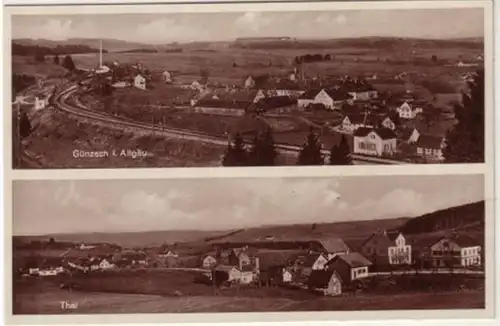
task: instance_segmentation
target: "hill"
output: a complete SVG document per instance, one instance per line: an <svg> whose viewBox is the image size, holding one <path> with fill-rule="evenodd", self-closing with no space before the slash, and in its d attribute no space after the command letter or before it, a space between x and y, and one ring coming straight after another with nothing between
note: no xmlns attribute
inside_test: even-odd
<svg viewBox="0 0 500 326"><path fill-rule="evenodd" d="M14 39L13 42L19 45L30 46L37 46L49 48L55 48L58 46L82 46L97 49L97 53L99 48L100 39L86 38L71 38L66 40L62 40L32 39ZM110 52L115 52L141 48L153 49L156 47L154 45L139 43L141 42L129 42L120 40L112 39L102 39L102 44L103 48Z"/></svg>
<svg viewBox="0 0 500 326"><path fill-rule="evenodd" d="M11 50L12 55L25 56L35 56L36 54L51 55L81 54L88 53L98 53L99 49L87 45L79 44L58 44L51 46L36 44L24 44L13 42ZM105 49L103 52L107 52Z"/></svg>
<svg viewBox="0 0 500 326"><path fill-rule="evenodd" d="M396 229L405 234L414 234L429 233L438 231L442 231L454 229L462 230L475 230L482 229L484 233L485 209L485 201L475 202L476 203L467 204L437 211L414 218L408 221L402 226Z"/></svg>

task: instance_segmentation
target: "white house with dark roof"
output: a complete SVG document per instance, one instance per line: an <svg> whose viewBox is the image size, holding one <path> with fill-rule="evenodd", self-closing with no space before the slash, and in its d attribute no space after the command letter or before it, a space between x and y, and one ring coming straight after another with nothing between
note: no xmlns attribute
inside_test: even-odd
<svg viewBox="0 0 500 326"><path fill-rule="evenodd" d="M425 159L433 161L440 161L444 160L443 154L443 150L445 146L445 140L443 137L427 134L420 134L416 143L417 151L417 155Z"/></svg>
<svg viewBox="0 0 500 326"><path fill-rule="evenodd" d="M415 119L417 115L423 112L423 108L417 104L411 103L407 101L405 101L397 107L396 110L398 113L400 118L410 120Z"/></svg>
<svg viewBox="0 0 500 326"><path fill-rule="evenodd" d="M302 94L298 99L298 107L302 108L306 108L309 104L320 104L324 105L327 109L334 110L340 110L343 104L347 102L352 100L352 97L346 92L340 90L330 89L322 88L324 89L317 89L309 90Z"/></svg>
<svg viewBox="0 0 500 326"><path fill-rule="evenodd" d="M134 81L134 87L135 87L142 90L146 90L146 78L143 76L139 74L135 76Z"/></svg>
<svg viewBox="0 0 500 326"><path fill-rule="evenodd" d="M368 128L362 127L357 129L354 133L353 151L355 154L359 154L376 156L393 155L397 149L397 142L396 135L393 130L386 128Z"/></svg>

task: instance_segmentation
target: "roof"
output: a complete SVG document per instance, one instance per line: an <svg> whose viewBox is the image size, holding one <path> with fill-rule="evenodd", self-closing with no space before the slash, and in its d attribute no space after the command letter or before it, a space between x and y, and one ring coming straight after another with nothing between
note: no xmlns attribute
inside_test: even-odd
<svg viewBox="0 0 500 326"><path fill-rule="evenodd" d="M310 275L307 281L307 285L313 288L325 288L327 287L329 282L333 275L336 275L339 280L341 280L341 279L336 273L334 270L313 270Z"/></svg>
<svg viewBox="0 0 500 326"><path fill-rule="evenodd" d="M310 99L310 100L314 99L317 95L322 89L308 89L298 98L301 99Z"/></svg>
<svg viewBox="0 0 500 326"><path fill-rule="evenodd" d="M421 134L418 139L417 143L417 147L432 149L441 149L441 145L443 141L443 138L441 137L428 134Z"/></svg>
<svg viewBox="0 0 500 326"><path fill-rule="evenodd" d="M224 108L239 109L243 110L250 106L251 105L251 101L232 101L217 99L204 99L206 98L199 100L196 104L197 107L205 107Z"/></svg>
<svg viewBox="0 0 500 326"><path fill-rule="evenodd" d="M339 259L344 261L345 262L352 268L368 266L372 265L372 264L369 260L364 257L359 253L355 252L351 252L351 253L340 255L334 256L333 260Z"/></svg>
<svg viewBox="0 0 500 326"><path fill-rule="evenodd" d="M416 130L418 131L419 130L415 128L405 127L403 128L401 128L398 132L400 136L401 139L408 140L412 135L415 129Z"/></svg>
<svg viewBox="0 0 500 326"><path fill-rule="evenodd" d="M430 234L411 236L408 239L411 244L416 250L420 250L428 248L443 239L447 239L455 243L460 247L465 247L480 246L482 242L466 234L460 233L450 233L448 234L438 233L436 234Z"/></svg>
<svg viewBox="0 0 500 326"><path fill-rule="evenodd" d="M297 255L296 251L275 251L271 252L261 252L256 256L259 260L259 265L260 269L268 269L273 267L280 266L280 267L289 265L289 262Z"/></svg>
<svg viewBox="0 0 500 326"><path fill-rule="evenodd" d="M346 100L352 98L352 96L345 91L340 89L324 89L325 92L334 100Z"/></svg>
<svg viewBox="0 0 500 326"><path fill-rule="evenodd" d="M271 96L273 97L268 97L261 99L257 102L259 106L260 105L265 107L276 108L290 106L297 103L297 100L292 98L288 96Z"/></svg>
<svg viewBox="0 0 500 326"><path fill-rule="evenodd" d="M374 129L375 128L360 127L362 128L358 128L354 133L354 137L366 137L369 133L374 132L380 137L384 140L396 138L394 131L388 128L383 127Z"/></svg>
<svg viewBox="0 0 500 326"><path fill-rule="evenodd" d="M298 255L295 257L295 261L300 263L308 267L312 267L317 260L322 254L305 254L303 255Z"/></svg>
<svg viewBox="0 0 500 326"><path fill-rule="evenodd" d="M319 242L327 253L335 253L349 251L349 248L341 238L331 238L327 239L319 240Z"/></svg>

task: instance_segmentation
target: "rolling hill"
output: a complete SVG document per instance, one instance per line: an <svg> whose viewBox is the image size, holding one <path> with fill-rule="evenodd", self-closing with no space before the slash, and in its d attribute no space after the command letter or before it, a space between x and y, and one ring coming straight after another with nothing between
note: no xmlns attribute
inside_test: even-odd
<svg viewBox="0 0 500 326"><path fill-rule="evenodd" d="M210 246L223 243L245 243L274 241L279 242L287 242L317 240L326 240L332 238L341 238L350 246L355 246L361 242L377 230L397 230L406 234L413 235L429 233L444 232L448 230L455 230L465 232L484 233L484 201L453 207L412 218L378 219L372 220L309 224L265 226L234 230L206 231L161 231L109 233L55 234L43 236L37 236L15 237L20 240L27 241L53 238L57 241L116 244L123 247L136 247L159 246L163 244L183 244L194 247L201 246Z"/></svg>

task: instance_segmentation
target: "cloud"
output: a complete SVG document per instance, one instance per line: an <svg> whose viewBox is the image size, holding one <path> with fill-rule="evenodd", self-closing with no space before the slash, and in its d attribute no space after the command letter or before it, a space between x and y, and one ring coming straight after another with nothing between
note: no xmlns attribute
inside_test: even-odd
<svg viewBox="0 0 500 326"><path fill-rule="evenodd" d="M65 40L71 35L72 27L72 20L66 20L50 19L41 23L37 23L24 26L22 29L17 29L15 32L19 34L18 38L19 37L42 39L48 39L60 41L61 40Z"/></svg>
<svg viewBox="0 0 500 326"><path fill-rule="evenodd" d="M248 34L260 32L268 25L273 22L273 19L260 12L246 12L238 17L235 21L235 27L241 31Z"/></svg>

